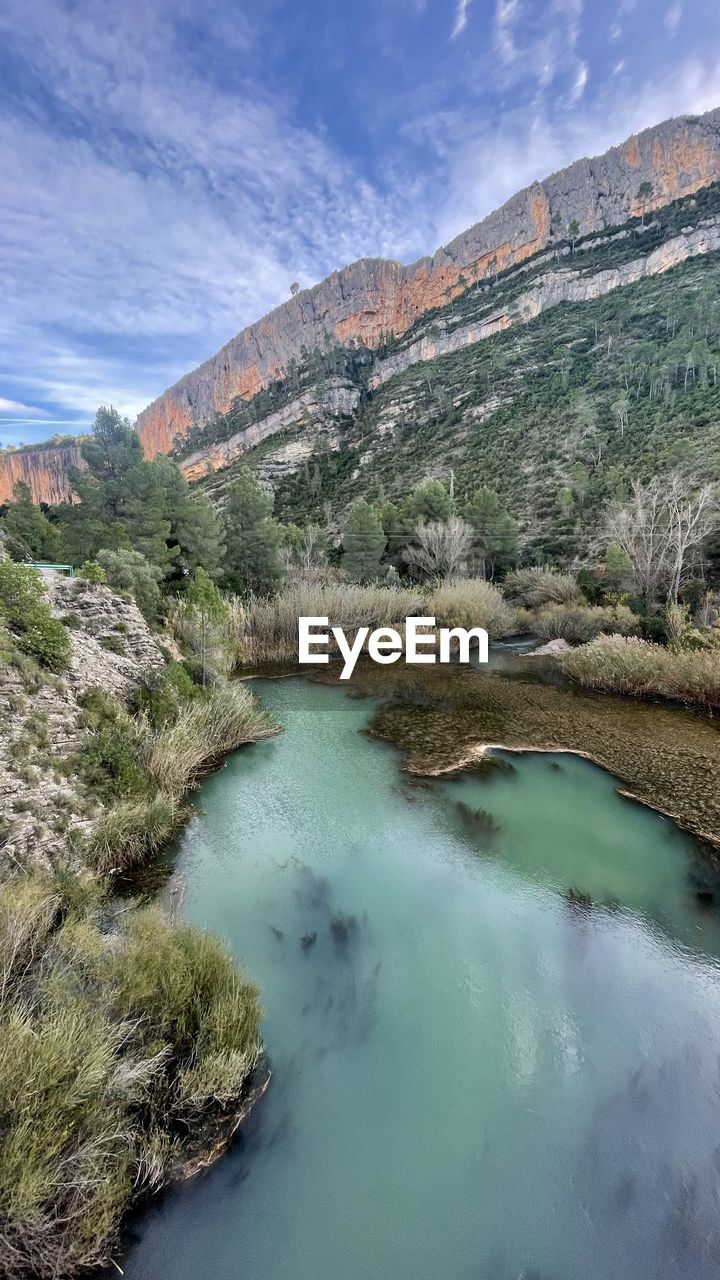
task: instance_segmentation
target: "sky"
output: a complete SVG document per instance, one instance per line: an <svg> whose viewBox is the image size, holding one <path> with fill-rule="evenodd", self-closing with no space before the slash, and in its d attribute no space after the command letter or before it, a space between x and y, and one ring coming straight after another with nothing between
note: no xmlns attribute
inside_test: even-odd
<svg viewBox="0 0 720 1280"><path fill-rule="evenodd" d="M720 4L713 0L272 0L3 0L0 10L0 445L18 444L87 428L99 404L113 404L131 418L168 386L288 295L291 281L307 287L358 256L386 256L408 262L433 251L524 186L584 155L593 155L665 117L720 106Z"/></svg>

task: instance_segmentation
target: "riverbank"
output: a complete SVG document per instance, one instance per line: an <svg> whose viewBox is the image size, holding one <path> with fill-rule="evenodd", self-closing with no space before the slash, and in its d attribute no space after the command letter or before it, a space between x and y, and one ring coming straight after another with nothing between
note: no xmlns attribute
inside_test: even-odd
<svg viewBox="0 0 720 1280"><path fill-rule="evenodd" d="M188 792L231 750L280 731L247 689L218 678L208 687L196 683L144 620L133 603L85 580L56 582L51 602L32 571L19 564L4 571L3 586L14 609L12 630L1 631L0 690L8 712L0 759L6 814L1 843L0 900L0 1274L9 1277L71 1277L111 1260L122 1220L137 1200L215 1158L263 1086L259 993L218 939L187 924L174 925L155 907L115 896L115 879L164 845L186 818Z"/></svg>

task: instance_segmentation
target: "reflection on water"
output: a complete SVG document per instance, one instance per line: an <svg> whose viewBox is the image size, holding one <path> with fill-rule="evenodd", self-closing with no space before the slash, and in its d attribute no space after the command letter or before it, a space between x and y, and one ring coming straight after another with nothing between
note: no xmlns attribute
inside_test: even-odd
<svg viewBox="0 0 720 1280"><path fill-rule="evenodd" d="M720 1123L720 930L714 902L715 884L689 839L658 815L619 797L609 776L575 756L502 756L500 769L435 784L402 775L394 751L362 734L375 705L305 681L282 681L257 688L287 732L238 755L201 789L202 810L183 840L178 863L187 879L186 916L223 933L262 985L273 1082L233 1151L202 1179L172 1194L141 1221L124 1270L130 1280L355 1280L636 1280L641 1277L701 1280L720 1275Z"/></svg>

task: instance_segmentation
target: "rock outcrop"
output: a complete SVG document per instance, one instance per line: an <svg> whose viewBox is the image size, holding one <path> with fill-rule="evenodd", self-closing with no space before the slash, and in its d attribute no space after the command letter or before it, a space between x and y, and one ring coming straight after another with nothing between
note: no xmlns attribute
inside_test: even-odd
<svg viewBox="0 0 720 1280"><path fill-rule="evenodd" d="M79 787L73 770L66 772L62 763L88 740L90 731L79 699L89 688L98 688L124 702L144 671L163 668L164 661L160 648L134 602L83 580L54 576L47 581L55 615L69 618L72 653L70 669L61 677L46 676L40 683L12 664L4 665L0 677L0 702L3 708L3 732L0 738L0 833L4 854L19 859L47 860L64 847L70 831L84 832L93 826L99 811L97 803ZM123 647L124 653L109 652L102 644L110 638Z"/></svg>
<svg viewBox="0 0 720 1280"><path fill-rule="evenodd" d="M583 274L580 270L569 268L546 272L535 279L531 288L514 299L508 307L491 314L478 322L458 326L447 332L425 335L377 363L370 379L370 387L375 389L412 365L460 350L517 324L525 322L562 303L587 302L642 280L665 272L691 258L720 250L720 219L707 219L698 227L668 241L649 253L615 267L591 274Z"/></svg>
<svg viewBox="0 0 720 1280"><path fill-rule="evenodd" d="M78 441L71 440L55 444L43 444L36 447L26 447L0 453L0 503L12 500L14 484L19 480L27 484L36 503L56 504L68 500L71 495L69 475L71 468L84 468Z"/></svg>
<svg viewBox="0 0 720 1280"><path fill-rule="evenodd" d="M472 283L492 276L535 255L557 239L603 231L700 189L720 179L720 108L701 116L672 119L640 134L597 158L582 160L515 195L507 203L434 254L409 266L381 259L360 260L297 295L231 340L217 355L180 380L140 414L136 425L147 457L167 451L193 426L202 426L230 408L236 398L249 399L275 379L281 379L306 352L354 342L374 348L391 335L399 338L427 311L447 303Z"/></svg>
<svg viewBox="0 0 720 1280"><path fill-rule="evenodd" d="M237 432L215 446L193 452L183 459L182 467L187 478L192 481L229 466L246 452L268 438L302 425L306 426L308 431L307 455L317 446L319 436L325 436L331 445L336 442L337 428L341 422L352 418L360 398L360 391L347 379L332 377L326 380L322 388L312 388L301 393L286 406L269 414L259 422Z"/></svg>

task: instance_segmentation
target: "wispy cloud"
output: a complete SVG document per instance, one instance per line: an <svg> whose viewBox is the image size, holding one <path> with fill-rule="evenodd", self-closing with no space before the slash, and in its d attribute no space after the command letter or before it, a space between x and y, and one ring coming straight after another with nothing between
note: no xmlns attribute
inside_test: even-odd
<svg viewBox="0 0 720 1280"><path fill-rule="evenodd" d="M495 43L501 59L505 63L512 62L516 55L516 50L514 32L514 26L518 13L518 0L497 0L495 15Z"/></svg>
<svg viewBox="0 0 720 1280"><path fill-rule="evenodd" d="M584 62L580 62L571 93L570 97L571 103L577 103L583 95L587 86L589 75L588 65Z"/></svg>
<svg viewBox="0 0 720 1280"><path fill-rule="evenodd" d="M664 24L671 35L674 36L678 30L682 17L682 5L678 3L670 7L667 11L664 18Z"/></svg>
<svg viewBox="0 0 720 1280"><path fill-rule="evenodd" d="M674 114L698 114L720 105L720 60L708 66L697 60L689 59L658 83L653 77L642 85L628 85L619 92L616 78L609 82L592 102L583 97L581 108L574 104L559 112L553 102L534 101L507 112L499 122L476 121L447 158L446 203L439 227L440 238L444 242L505 201L517 191L584 156L598 155L632 135ZM452 126L445 121L445 133Z"/></svg>
<svg viewBox="0 0 720 1280"><path fill-rule="evenodd" d="M0 414L5 415L11 415L14 417L46 417L50 416L41 409L26 404L22 402L0 397Z"/></svg>
<svg viewBox="0 0 720 1280"><path fill-rule="evenodd" d="M631 41L596 60L589 33L590 5L571 0L491 0L492 30L469 0L455 0L449 40L447 10L415 0L394 7L368 0L366 27L383 22L390 7L403 26L383 28L382 51L397 72L409 69L404 87L367 85L363 100L343 88L341 129L331 130L332 102L304 115L298 103L309 96L302 77L268 75L252 5L237 0L168 0L127 0L109 8L102 0L6 0L0 11L0 33L15 79L0 81L0 280L0 394L24 408L2 409L4 441L8 423L86 421L101 402L111 402L131 417L175 379L287 296L291 280L307 286L360 255L412 260L440 245L526 184L584 154L593 154L668 115L720 104L720 80L706 23L693 54L687 45L694 28L679 16L674 41L660 22L656 36L673 53L668 64L642 67ZM338 56L332 26L313 35L312 56L326 70ZM656 0L614 6L618 32L649 13ZM440 31L419 71L409 41ZM366 107L376 100L379 122L373 135ZM273 15L290 0L273 0Z"/></svg>
<svg viewBox="0 0 720 1280"><path fill-rule="evenodd" d="M451 39L457 38L466 28L468 17L468 11L472 0L458 0L455 18L451 33Z"/></svg>

